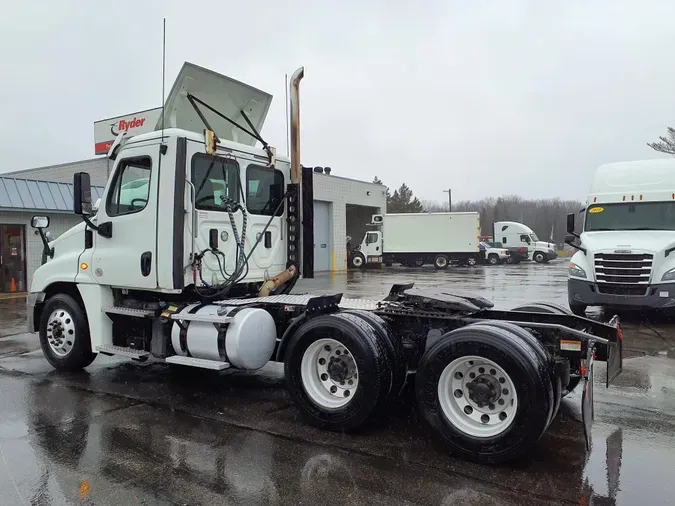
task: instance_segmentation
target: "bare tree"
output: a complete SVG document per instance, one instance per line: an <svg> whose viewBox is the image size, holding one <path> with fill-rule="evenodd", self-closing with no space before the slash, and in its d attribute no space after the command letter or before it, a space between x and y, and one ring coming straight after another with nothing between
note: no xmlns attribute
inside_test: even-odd
<svg viewBox="0 0 675 506"><path fill-rule="evenodd" d="M548 199L530 200L514 195L510 195L497 198L487 198L476 201L463 201L453 204L453 211L460 212L475 211L480 213L481 234L485 236L493 236L493 222L502 221L513 221L525 224L532 228L541 240L548 240L552 237L554 243L562 245L566 231L566 214L571 213L578 213L584 205L578 201L563 201L559 199ZM431 212L448 211L448 203L426 201L423 204L426 211Z"/></svg>
<svg viewBox="0 0 675 506"><path fill-rule="evenodd" d="M666 136L659 136L659 142L655 142L647 143L648 146L657 151L671 155L675 155L675 128L667 127L667 131Z"/></svg>

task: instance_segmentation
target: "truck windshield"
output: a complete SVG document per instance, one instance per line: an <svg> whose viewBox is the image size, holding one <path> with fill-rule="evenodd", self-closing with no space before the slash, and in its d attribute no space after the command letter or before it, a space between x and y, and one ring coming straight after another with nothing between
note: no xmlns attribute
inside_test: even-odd
<svg viewBox="0 0 675 506"><path fill-rule="evenodd" d="M637 203L600 204L589 207L585 217L585 231L643 230L675 230L675 202L643 202Z"/></svg>
<svg viewBox="0 0 675 506"><path fill-rule="evenodd" d="M531 233L530 236L534 242L538 242L539 240L536 234L535 233Z"/></svg>

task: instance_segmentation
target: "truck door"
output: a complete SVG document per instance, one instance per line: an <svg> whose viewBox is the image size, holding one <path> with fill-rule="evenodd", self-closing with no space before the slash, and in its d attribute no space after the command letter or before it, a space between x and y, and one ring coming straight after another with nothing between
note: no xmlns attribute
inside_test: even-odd
<svg viewBox="0 0 675 506"><path fill-rule="evenodd" d="M94 250L92 254L91 274L98 283L111 286L147 289L157 288L156 255L157 211L157 201L159 178L157 163L158 151L157 147L128 147L121 151L114 167L111 181L101 199L96 218L99 227L107 223L111 224L111 237L105 237L99 233L94 233Z"/></svg>
<svg viewBox="0 0 675 506"><path fill-rule="evenodd" d="M246 205L249 215L249 238L247 242L246 251L250 251L259 238L259 242L251 257L252 264L249 269L256 270L270 269L275 264L279 272L285 268L286 244L283 240L283 224L285 183L283 172L257 163L247 165L245 177L246 185L245 189ZM277 272L269 272L271 276Z"/></svg>

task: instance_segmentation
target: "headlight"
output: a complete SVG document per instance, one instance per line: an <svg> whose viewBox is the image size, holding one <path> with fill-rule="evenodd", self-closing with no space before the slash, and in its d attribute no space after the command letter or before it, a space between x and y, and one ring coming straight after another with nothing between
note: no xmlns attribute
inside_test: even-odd
<svg viewBox="0 0 675 506"><path fill-rule="evenodd" d="M674 268L665 272L662 277L662 281L664 281L675 280L675 268Z"/></svg>
<svg viewBox="0 0 675 506"><path fill-rule="evenodd" d="M574 263L570 263L569 270L569 275L575 277L581 278L585 278L587 277L585 272L581 267ZM675 280L675 271L673 274Z"/></svg>

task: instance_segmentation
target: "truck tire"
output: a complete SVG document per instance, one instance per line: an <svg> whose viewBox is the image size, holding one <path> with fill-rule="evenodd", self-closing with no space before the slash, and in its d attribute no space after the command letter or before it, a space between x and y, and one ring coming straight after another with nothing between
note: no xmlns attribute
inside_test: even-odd
<svg viewBox="0 0 675 506"><path fill-rule="evenodd" d="M403 347L401 341L394 336L388 323L379 316L369 311L361 310L347 310L337 314L352 314L357 316L362 319L372 327L377 333L382 343L386 346L391 366L392 376L392 385L390 395L393 398L398 397L405 385L407 374L407 364Z"/></svg>
<svg viewBox="0 0 675 506"><path fill-rule="evenodd" d="M356 429L385 408L392 385L392 372L385 346L374 329L363 320L355 315L344 314L339 317L334 314L315 317L300 327L290 340L286 353L284 366L287 390L305 420L316 427L338 431Z"/></svg>
<svg viewBox="0 0 675 506"><path fill-rule="evenodd" d="M355 253L352 257L350 262L352 267L359 269L364 267L366 263L366 261L365 256L361 253Z"/></svg>
<svg viewBox="0 0 675 506"><path fill-rule="evenodd" d="M443 269L447 269L449 262L448 257L445 255L437 255L434 260L434 264L435 268L439 270Z"/></svg>
<svg viewBox="0 0 675 506"><path fill-rule="evenodd" d="M466 264L469 266L475 266L477 263L477 261L475 257L469 257L468 259L467 257Z"/></svg>
<svg viewBox="0 0 675 506"><path fill-rule="evenodd" d="M488 259L488 263L491 265L496 265L499 263L499 259L498 255L494 254L489 254Z"/></svg>
<svg viewBox="0 0 675 506"><path fill-rule="evenodd" d="M500 463L523 455L533 447L546 428L550 409L550 381L546 371L547 366L531 346L519 336L500 328L473 324L447 333L425 352L419 364L415 385L416 397L423 419L453 452L465 458L482 463Z"/></svg>
<svg viewBox="0 0 675 506"><path fill-rule="evenodd" d="M509 255L506 260L507 265L508 264L512 264L516 263L516 262L515 258L511 255Z"/></svg>
<svg viewBox="0 0 675 506"><path fill-rule="evenodd" d="M528 304L514 308L514 311L521 311L536 312L552 314L560 314L573 315L574 313L561 305L545 302ZM577 386L580 381L581 377L571 377L565 391L562 391L560 397L562 398L571 392Z"/></svg>
<svg viewBox="0 0 675 506"><path fill-rule="evenodd" d="M66 294L57 294L48 299L44 305L39 324L39 340L44 355L48 362L57 370L70 371L79 371L92 363L96 356L92 351L89 330L85 312L79 303L72 297Z"/></svg>
<svg viewBox="0 0 675 506"><path fill-rule="evenodd" d="M533 258L535 262L540 263L544 263L546 259L544 253L538 251L534 253Z"/></svg>
<svg viewBox="0 0 675 506"><path fill-rule="evenodd" d="M561 390L560 381L555 372L555 362L553 358L542 343L528 330L513 323L497 321L486 321L478 323L490 326L504 329L520 337L530 345L538 355L541 362L546 365L548 374L550 379L550 392L551 400L547 428L548 428L557 415L561 399Z"/></svg>

